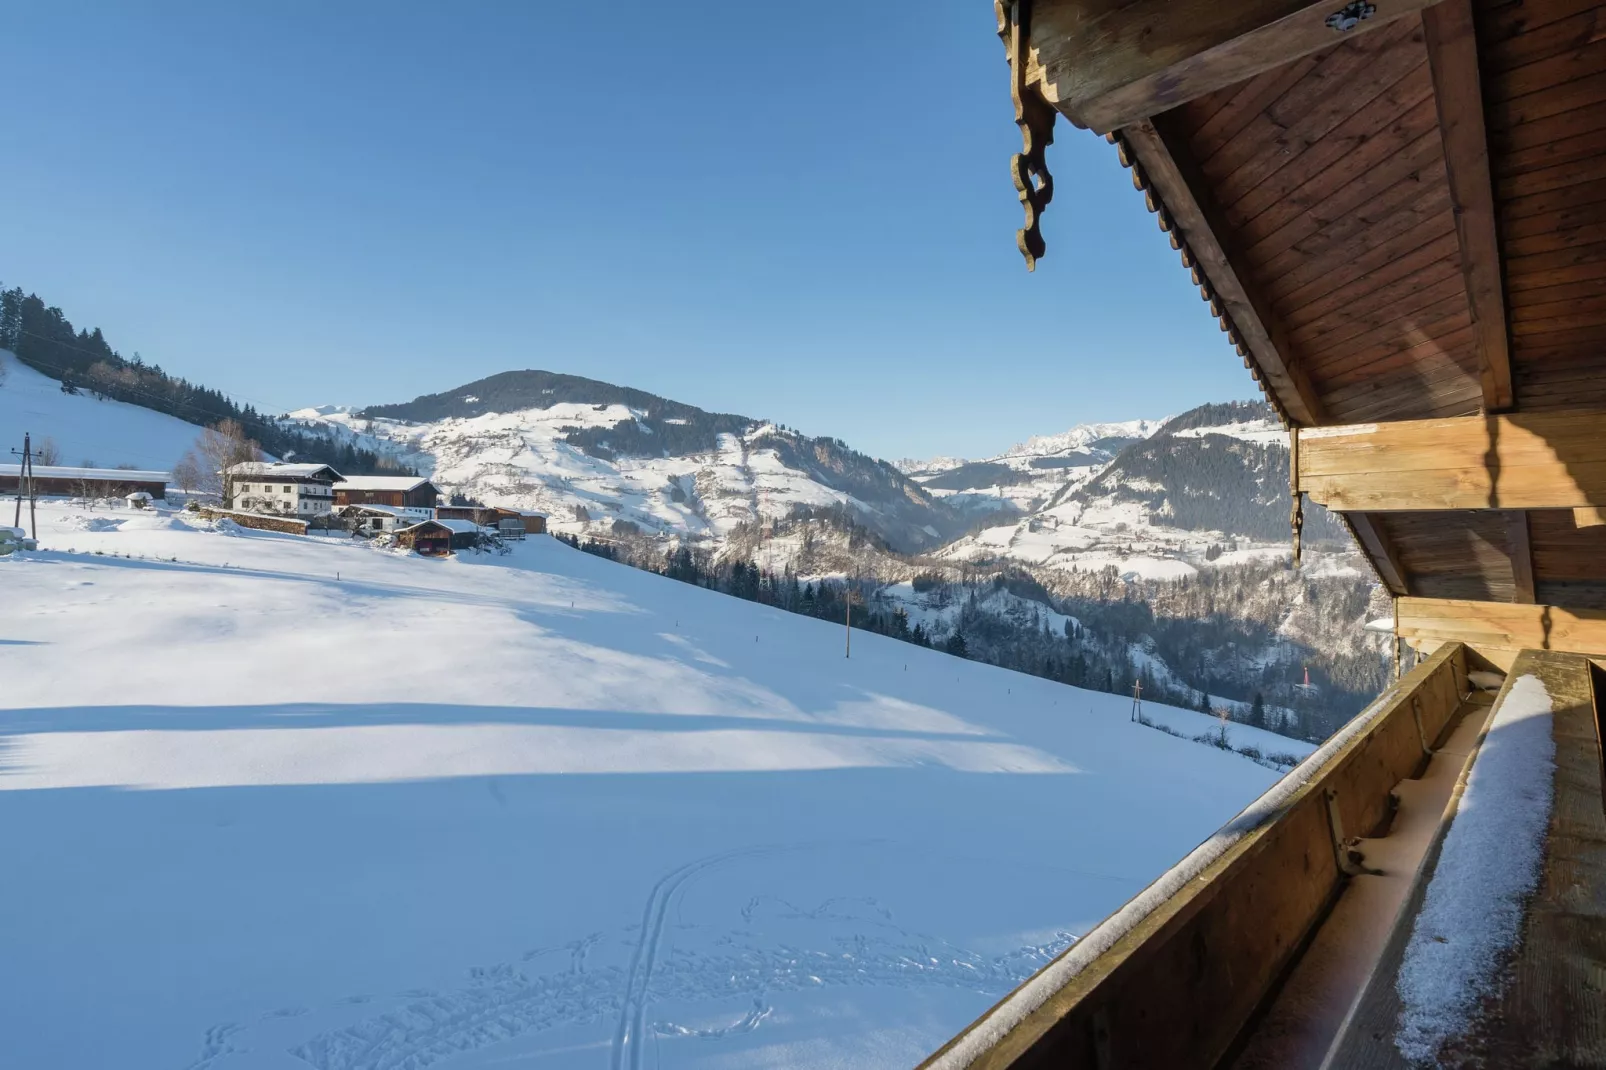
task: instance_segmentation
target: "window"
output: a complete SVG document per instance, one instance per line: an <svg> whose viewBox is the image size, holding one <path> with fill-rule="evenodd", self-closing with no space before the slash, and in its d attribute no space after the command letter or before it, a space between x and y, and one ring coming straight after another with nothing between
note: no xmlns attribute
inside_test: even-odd
<svg viewBox="0 0 1606 1070"><path fill-rule="evenodd" d="M292 486L286 485L283 489L285 493L292 493L293 489Z"/></svg>

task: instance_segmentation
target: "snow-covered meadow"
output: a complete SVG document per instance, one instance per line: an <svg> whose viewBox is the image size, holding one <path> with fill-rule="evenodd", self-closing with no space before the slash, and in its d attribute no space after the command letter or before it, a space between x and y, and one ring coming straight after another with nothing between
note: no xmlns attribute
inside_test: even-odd
<svg viewBox="0 0 1606 1070"><path fill-rule="evenodd" d="M43 505L39 551L0 559L0 813L6 868L0 898L0 1029L7 1066L200 1068L787 1067L901 1066L918 1060L1268 788L1277 774L1242 757L1130 723L1127 699L1065 687L864 633L844 660L842 629L606 562L537 536L504 555L422 560L347 540L244 532L175 514ZM1178 709L1166 722L1203 733L1214 721Z"/></svg>

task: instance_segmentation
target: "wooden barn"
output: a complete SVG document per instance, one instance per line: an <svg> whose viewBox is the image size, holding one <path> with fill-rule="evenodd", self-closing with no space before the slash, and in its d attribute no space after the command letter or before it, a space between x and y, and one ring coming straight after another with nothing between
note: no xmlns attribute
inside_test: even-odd
<svg viewBox="0 0 1606 1070"><path fill-rule="evenodd" d="M31 470L34 493L40 496L90 498L126 497L142 492L154 499L165 499L171 476L168 472L109 468L76 467L34 465ZM0 464L0 495L17 495L22 478L20 464Z"/></svg>
<svg viewBox="0 0 1606 1070"><path fill-rule="evenodd" d="M440 491L428 478L412 476L348 476L333 485L334 503L336 507L351 505L374 505L421 510L426 512L436 508Z"/></svg>
<svg viewBox="0 0 1606 1070"><path fill-rule="evenodd" d="M479 544L486 533L485 529L470 521L454 519L439 520L431 518L396 530L395 534L398 544L415 550L421 554L430 555L442 555L456 550L471 548Z"/></svg>
<svg viewBox="0 0 1606 1070"><path fill-rule="evenodd" d="M1407 647L1400 679L1269 794L928 1059L926 1067L1242 1068L1606 1067L1606 808L1600 710L1606 622L1606 4L1584 0L1239 0L1002 0L995 6L1023 146L1012 167L1025 219L1016 241L1025 258L1097 255L1068 236L1044 240L1054 190L1043 150L1053 137L1106 136L1222 331L1290 430L1293 544L1307 499L1337 512L1396 601L1396 648ZM1522 833L1477 839L1493 815L1529 815ZM1433 999L1462 1000L1454 1014L1423 1016Z"/></svg>

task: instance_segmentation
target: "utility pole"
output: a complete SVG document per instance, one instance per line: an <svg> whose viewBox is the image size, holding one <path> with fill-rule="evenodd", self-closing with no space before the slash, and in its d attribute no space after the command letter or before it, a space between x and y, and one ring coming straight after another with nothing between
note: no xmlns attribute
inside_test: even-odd
<svg viewBox="0 0 1606 1070"><path fill-rule="evenodd" d="M1142 690L1141 679L1134 679L1133 702L1130 719L1133 723L1141 721L1141 692Z"/></svg>
<svg viewBox="0 0 1606 1070"><path fill-rule="evenodd" d="M12 448L11 453L20 457L18 487L13 527L20 527L20 512L24 493L28 496L30 516L30 537L37 541L36 508L36 495L32 460L34 455L31 449L31 435L25 431L24 447L20 453Z"/></svg>

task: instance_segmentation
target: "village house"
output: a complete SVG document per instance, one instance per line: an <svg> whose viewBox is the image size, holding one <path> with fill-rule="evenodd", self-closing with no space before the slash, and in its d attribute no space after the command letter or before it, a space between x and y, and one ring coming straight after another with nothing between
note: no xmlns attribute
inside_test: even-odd
<svg viewBox="0 0 1606 1070"><path fill-rule="evenodd" d="M37 496L93 498L123 497L142 492L154 499L164 499L172 476L167 472L128 469L34 465L31 469L32 492ZM21 466L16 464L0 464L0 494L16 495L22 480Z"/></svg>
<svg viewBox="0 0 1606 1070"><path fill-rule="evenodd" d="M327 465L315 463L243 462L229 467L225 473L225 508L238 511L308 518L330 514L334 502L333 486L345 477Z"/></svg>
<svg viewBox="0 0 1606 1070"><path fill-rule="evenodd" d="M427 478L415 476L351 476L335 483L334 488L334 506L367 505L383 506L415 512L419 517L430 517L436 506L440 495L439 489Z"/></svg>

